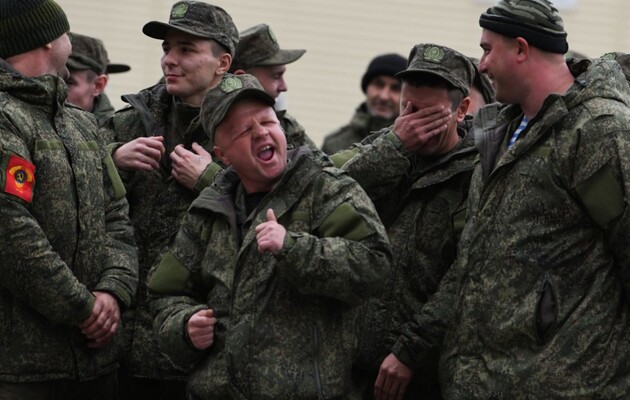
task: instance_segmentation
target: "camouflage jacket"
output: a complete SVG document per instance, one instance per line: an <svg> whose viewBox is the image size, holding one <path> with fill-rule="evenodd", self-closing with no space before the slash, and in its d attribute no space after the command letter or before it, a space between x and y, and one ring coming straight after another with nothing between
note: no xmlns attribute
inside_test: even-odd
<svg viewBox="0 0 630 400"><path fill-rule="evenodd" d="M303 126L297 122L295 118L285 110L275 111L279 121L287 138L288 149L295 148L302 146L306 146L317 151L317 147L313 141L307 135Z"/></svg>
<svg viewBox="0 0 630 400"><path fill-rule="evenodd" d="M249 216L244 217L244 195L236 173L231 169L194 201L170 250L150 277L149 287L157 296L155 307L158 313L155 323L162 349L183 365L197 363L188 381L188 390L200 399L272 399L357 398L356 388L351 384L350 367L355 354L355 306L369 296L377 294L389 269L391 254L385 232L368 197L352 179L322 160L323 153L301 148L290 152L290 164L281 180ZM212 308L219 317L213 345L206 352L194 349L182 329L191 315L203 308ZM265 221L267 208L272 208L287 233L282 253L276 257L258 252L254 227Z"/></svg>
<svg viewBox="0 0 630 400"><path fill-rule="evenodd" d="M440 281L456 258L456 250L465 220L467 196L475 159L478 154L473 142L471 118L467 118L458 128L461 139L458 145L447 154L433 159L425 158L406 152L402 143L389 128L369 137L350 151L355 154L341 167L370 194L386 227L393 253L392 274L382 295L370 301L364 314L372 317L364 319L360 344L361 358L360 367L367 370L374 378L385 356L391 352L391 347L397 337L397 327L411 319L435 292ZM438 375L416 374L414 385L408 388L407 394L409 398L436 398ZM335 162L348 156L341 152L331 157ZM368 386L373 387L373 380Z"/></svg>
<svg viewBox="0 0 630 400"><path fill-rule="evenodd" d="M96 119L99 127L103 126L110 117L114 114L115 110L110 101L108 97L105 93L101 93L100 95L95 98L94 108L92 112Z"/></svg>
<svg viewBox="0 0 630 400"><path fill-rule="evenodd" d="M170 154L177 145L183 144L189 148L193 141L208 149L208 139L196 118L200 109L176 102L161 83L136 94L122 97L131 106L120 110L107 122L105 135L111 138L114 147L143 136L163 136L166 151L161 160L161 167L154 171L121 172L127 192L130 209L130 215L139 252L139 284L137 297L129 311L124 316L127 323L126 332L132 345L124 359L126 368L133 376L158 379L184 379L183 373L175 368L159 351L152 329L152 319L146 301L147 296L146 279L149 269L158 262L177 232L181 219L197 194L178 183L171 175Z"/></svg>
<svg viewBox="0 0 630 400"><path fill-rule="evenodd" d="M389 126L394 122L395 118L387 119L370 115L367 109L366 103L362 103L357 109L352 119L349 124L342 127L325 137L321 150L328 154L333 154L345 149L348 149L352 144L361 142L373 132Z"/></svg>
<svg viewBox="0 0 630 400"><path fill-rule="evenodd" d="M444 336L439 372L445 397L449 399L491 398L608 399L627 398L630 386L630 269L630 190L627 184L630 180L630 90L617 64L595 60L585 71L575 71L576 81L565 95L550 95L514 146L497 156L520 121L523 111L517 106L483 108L475 121L475 140L481 156L472 178L469 200L470 219L462 234L458 263L450 268L437 293L399 339L394 351L404 361L418 368Z"/></svg>
<svg viewBox="0 0 630 400"><path fill-rule="evenodd" d="M123 351L120 330L105 348L98 350L87 349L87 340L78 327L91 313L94 303L93 291L105 291L116 297L122 310L130 304L137 284L137 256L123 186L111 159L96 134L97 127L92 115L73 106L64 105L68 89L62 79L49 75L35 78L25 78L0 59L0 188L1 244L0 254L0 380L14 382L45 381L61 379L91 379L115 369ZM8 187L22 182L11 163L21 159L34 165L34 185L31 199L12 194Z"/></svg>

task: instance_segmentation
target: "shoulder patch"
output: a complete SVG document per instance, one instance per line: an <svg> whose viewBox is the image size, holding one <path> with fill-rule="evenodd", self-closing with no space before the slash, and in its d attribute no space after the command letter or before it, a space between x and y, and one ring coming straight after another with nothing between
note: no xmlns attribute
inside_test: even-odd
<svg viewBox="0 0 630 400"><path fill-rule="evenodd" d="M3 190L4 192L18 197L29 203L32 202L33 192L33 187L35 183L35 173L36 167L28 161L11 153L6 161L6 166L4 172L4 181ZM4 165L5 161L4 159L2 163Z"/></svg>

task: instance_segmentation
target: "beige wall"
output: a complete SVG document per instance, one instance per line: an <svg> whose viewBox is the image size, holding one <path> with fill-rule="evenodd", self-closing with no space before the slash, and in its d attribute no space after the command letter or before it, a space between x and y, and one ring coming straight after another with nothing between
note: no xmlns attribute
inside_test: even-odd
<svg viewBox="0 0 630 400"><path fill-rule="evenodd" d="M484 0L453 0L449 1L421 0L216 0L211 3L224 7L232 16L238 29L243 29L264 21L271 25L282 48L306 48L308 53L287 69L288 109L306 128L308 134L319 144L325 134L347 122L363 97L360 87L360 79L369 61L374 55L389 52L397 52L406 57L410 48L416 43L429 42L444 44L472 56L480 56L478 17L492 2ZM133 68L129 73L111 75L107 90L116 108L124 105L119 99L120 94L136 92L156 82L160 77L159 59L162 51L159 41L143 36L141 27L150 20L167 21L173 0L57 0L68 14L72 30L104 39L111 61L130 64ZM561 3L574 3L574 8L561 10L571 48L594 57L609 51L630 52L630 8L625 0L569 0Z"/></svg>

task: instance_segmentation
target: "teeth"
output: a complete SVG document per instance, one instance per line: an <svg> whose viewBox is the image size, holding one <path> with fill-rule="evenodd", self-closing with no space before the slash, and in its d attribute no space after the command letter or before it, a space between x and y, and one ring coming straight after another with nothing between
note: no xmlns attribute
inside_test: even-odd
<svg viewBox="0 0 630 400"><path fill-rule="evenodd" d="M267 145L267 146L262 147L259 151L258 153L264 152L265 151L273 149L271 145Z"/></svg>

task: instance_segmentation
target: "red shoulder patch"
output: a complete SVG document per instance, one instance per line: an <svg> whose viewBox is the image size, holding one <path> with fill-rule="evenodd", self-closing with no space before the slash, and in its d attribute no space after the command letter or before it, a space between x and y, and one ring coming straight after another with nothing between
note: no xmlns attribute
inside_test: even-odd
<svg viewBox="0 0 630 400"><path fill-rule="evenodd" d="M5 193L14 195L30 203L32 201L33 193L33 188L35 181L35 166L26 160L15 155L10 155L8 163L5 172L5 185L3 189Z"/></svg>

